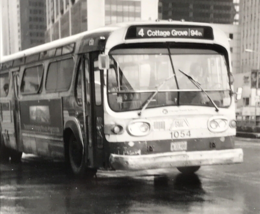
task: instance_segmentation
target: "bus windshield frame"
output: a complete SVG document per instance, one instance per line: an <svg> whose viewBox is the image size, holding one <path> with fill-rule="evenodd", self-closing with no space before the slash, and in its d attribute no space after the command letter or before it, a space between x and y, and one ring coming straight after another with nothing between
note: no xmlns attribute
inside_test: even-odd
<svg viewBox="0 0 260 214"><path fill-rule="evenodd" d="M141 47L121 47L113 49L110 53L110 66L107 77L107 89L108 103L111 109L116 112L136 110L141 110L152 95L156 92L156 95L146 108L182 105L212 106L212 102L210 102L203 91L197 87L179 71L181 70L188 74L199 83L201 88L205 91L217 105L219 107L225 108L231 106L231 92L230 75L227 53L227 51L219 46L188 46L170 47L169 53L166 46L149 46ZM171 66L171 59L174 66ZM176 78L171 78L173 76Z"/></svg>

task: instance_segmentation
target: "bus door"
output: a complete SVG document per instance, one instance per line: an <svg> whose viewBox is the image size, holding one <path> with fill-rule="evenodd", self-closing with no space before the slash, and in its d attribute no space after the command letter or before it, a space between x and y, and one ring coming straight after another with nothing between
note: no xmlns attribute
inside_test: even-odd
<svg viewBox="0 0 260 214"><path fill-rule="evenodd" d="M104 166L104 162L106 161L106 155L107 149L105 148L104 127L104 117L103 100L102 87L104 83L103 84L103 79L102 77L103 73L98 67L98 56L99 52L92 52L89 56L89 66L90 70L89 74L90 86L90 103L91 115L90 122L91 120L92 133L94 162L95 166Z"/></svg>
<svg viewBox="0 0 260 214"><path fill-rule="evenodd" d="M19 133L17 115L18 117L18 109L16 105L17 101L17 96L16 92L11 88L15 89L17 85L17 78L19 78L19 74L18 71L13 71L10 76L9 73L1 74L0 77L0 111L1 131L5 142L8 147L19 150ZM11 81L11 77L12 79L14 81ZM9 83L13 82L13 84Z"/></svg>
<svg viewBox="0 0 260 214"><path fill-rule="evenodd" d="M19 73L18 71L14 71L12 72L13 88L12 86L13 92L13 101L12 99L14 122L15 136L17 145L17 149L21 151L22 150L21 135L20 122L20 118L19 109L20 109L18 100L19 92L19 88L20 78Z"/></svg>
<svg viewBox="0 0 260 214"><path fill-rule="evenodd" d="M83 126L83 132L82 134L85 151L86 155L85 156L85 162L89 164L89 165L93 167L94 166L93 159L93 145L92 138L91 113L91 107L90 102L91 104L90 95L90 87L89 66L89 56L90 55L86 54L81 56L80 55L77 69L76 91L76 98L79 109L81 109L80 112L82 111L82 114L78 114L82 116L82 119L78 120L81 122L81 126Z"/></svg>

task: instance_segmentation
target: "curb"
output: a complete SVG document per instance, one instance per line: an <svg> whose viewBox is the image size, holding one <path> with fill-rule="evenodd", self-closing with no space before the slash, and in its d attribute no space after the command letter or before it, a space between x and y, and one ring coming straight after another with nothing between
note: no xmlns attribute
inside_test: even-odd
<svg viewBox="0 0 260 214"><path fill-rule="evenodd" d="M258 138L251 138L239 137L235 137L235 142L239 142L254 143L260 143L260 139Z"/></svg>
<svg viewBox="0 0 260 214"><path fill-rule="evenodd" d="M241 132L237 132L236 135L236 137L247 138L251 138L260 139L260 133L251 133Z"/></svg>

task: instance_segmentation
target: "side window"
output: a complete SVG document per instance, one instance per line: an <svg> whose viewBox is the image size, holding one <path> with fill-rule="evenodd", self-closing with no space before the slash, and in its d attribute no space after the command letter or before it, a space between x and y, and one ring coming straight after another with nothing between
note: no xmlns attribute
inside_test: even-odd
<svg viewBox="0 0 260 214"><path fill-rule="evenodd" d="M43 66L41 65L37 66L31 67L30 68L26 68L24 72L21 84L21 92L24 93L36 93L39 91L41 84L43 73Z"/></svg>
<svg viewBox="0 0 260 214"><path fill-rule="evenodd" d="M6 97L8 95L9 91L9 84L10 80L9 75L8 73L4 74L1 74L0 77L0 97Z"/></svg>
<svg viewBox="0 0 260 214"><path fill-rule="evenodd" d="M48 68L46 83L46 90L49 92L54 92L67 91L69 88L71 83L74 65L74 62L72 58L70 58L68 59L50 63L50 64Z"/></svg>

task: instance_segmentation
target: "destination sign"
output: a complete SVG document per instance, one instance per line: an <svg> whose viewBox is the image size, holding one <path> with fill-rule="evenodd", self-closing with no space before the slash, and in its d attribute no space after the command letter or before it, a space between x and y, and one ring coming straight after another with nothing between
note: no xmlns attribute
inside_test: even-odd
<svg viewBox="0 0 260 214"><path fill-rule="evenodd" d="M186 26L179 25L175 26L142 26L130 27L127 33L126 38L126 39L155 38L184 38L205 39L213 39L213 32L211 27L205 26Z"/></svg>
<svg viewBox="0 0 260 214"><path fill-rule="evenodd" d="M154 28L139 28L138 26L136 33L138 34L135 36L145 38L159 37L160 38L165 37L163 38L172 37L176 37L180 38L187 37L203 37L204 33L204 29L200 28L192 28L194 29L188 28L174 28L170 29L166 28L158 28L160 29Z"/></svg>

